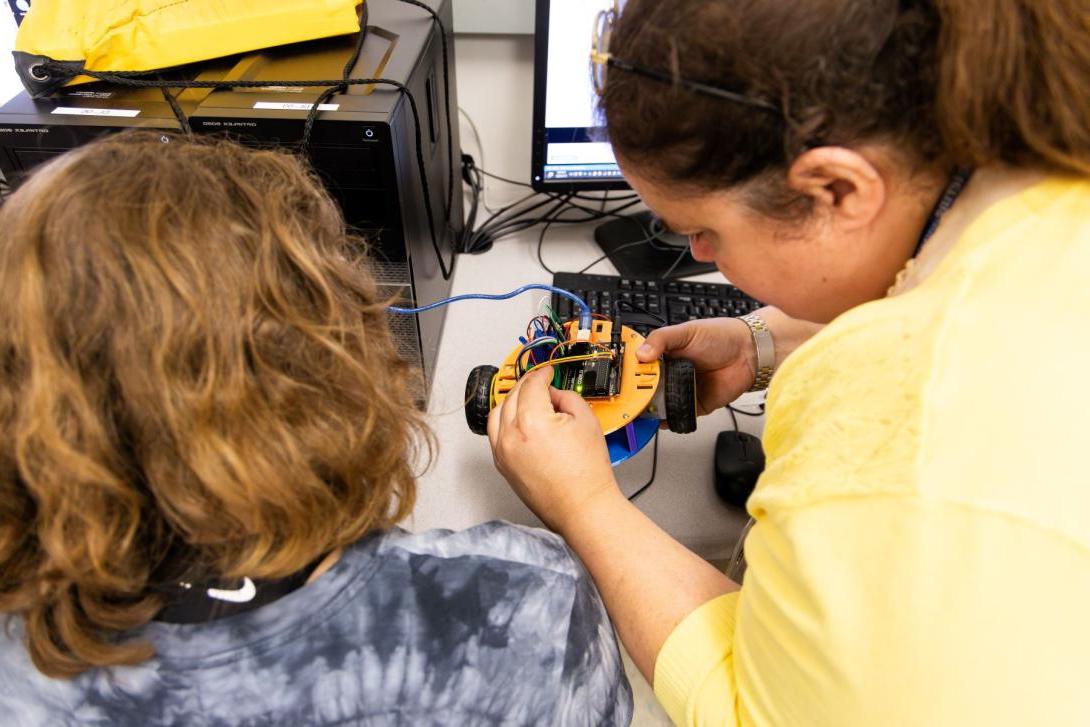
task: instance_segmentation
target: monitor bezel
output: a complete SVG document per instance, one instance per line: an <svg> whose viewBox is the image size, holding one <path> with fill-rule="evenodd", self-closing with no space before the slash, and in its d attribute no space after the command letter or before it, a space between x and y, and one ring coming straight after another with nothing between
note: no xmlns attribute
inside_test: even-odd
<svg viewBox="0 0 1090 727"><path fill-rule="evenodd" d="M624 180L612 180L578 181L569 179L549 181L544 178L544 169L546 158L546 140L545 117L549 40L549 19L552 0L536 0L535 11L534 55L534 92L532 126L531 169L531 186L535 191L562 194L595 191L627 190L631 188Z"/></svg>

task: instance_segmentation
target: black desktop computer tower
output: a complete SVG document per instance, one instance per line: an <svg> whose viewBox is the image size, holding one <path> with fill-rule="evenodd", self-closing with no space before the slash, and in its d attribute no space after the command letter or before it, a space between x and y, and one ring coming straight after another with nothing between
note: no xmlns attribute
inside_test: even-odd
<svg viewBox="0 0 1090 727"><path fill-rule="evenodd" d="M367 238L380 293L404 304L424 304L449 295L451 280L445 280L435 247L452 270L454 241L461 232L463 215L458 126L447 114L446 92L452 113L457 107L452 37L447 39L449 65L444 68L442 39L437 25L424 10L396 0L368 0L368 32L351 77L384 78L402 83L415 101L419 118L425 179L420 176L415 122L408 96L390 85L353 86L325 102L312 130L308 150L313 166L344 213L348 226ZM309 107L325 87L281 87L275 82L338 79L356 47L356 36L346 36L263 50L172 71L165 77L177 80L270 82L267 86L241 89L184 89L176 96L195 134L225 134L248 145L299 147ZM46 98L31 100L24 92L0 108L0 169L13 185L36 164L103 134L133 128L179 130L178 122L159 89L130 89L97 83L68 88ZM417 397L427 401L446 310L441 308L416 316L389 317L402 357L423 371L425 389ZM448 31L452 26L451 0L423 0L438 13ZM425 184L430 196L434 241L425 204Z"/></svg>

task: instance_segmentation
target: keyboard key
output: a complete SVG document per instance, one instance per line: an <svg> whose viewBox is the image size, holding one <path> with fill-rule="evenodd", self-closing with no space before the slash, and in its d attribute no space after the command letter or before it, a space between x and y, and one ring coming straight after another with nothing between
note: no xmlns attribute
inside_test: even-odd
<svg viewBox="0 0 1090 727"><path fill-rule="evenodd" d="M663 316L671 324L704 318L744 315L762 306L735 287L724 283L687 283L682 281L642 280L617 276L568 273L556 273L553 283L556 287L574 292L589 304L594 312L610 316L615 314L614 306L619 300L624 300L655 315ZM570 300L553 295L553 305L559 317L569 319L579 312ZM636 329L646 333L650 328L642 324Z"/></svg>

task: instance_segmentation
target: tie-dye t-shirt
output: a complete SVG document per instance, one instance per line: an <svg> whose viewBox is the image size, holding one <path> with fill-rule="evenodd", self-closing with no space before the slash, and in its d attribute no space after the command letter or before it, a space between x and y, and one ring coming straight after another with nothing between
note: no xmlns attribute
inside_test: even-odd
<svg viewBox="0 0 1090 727"><path fill-rule="evenodd" d="M559 538L547 532L492 522L461 532L431 531L413 535L399 530L372 535L349 548L331 569L309 585L254 611L198 625L148 624L140 634L154 643L158 656L135 667L90 670L72 681L42 677L28 659L18 618L0 633L0 725L411 725L415 727L491 725L602 726L629 724L633 698L624 674L613 630L589 576Z"/></svg>

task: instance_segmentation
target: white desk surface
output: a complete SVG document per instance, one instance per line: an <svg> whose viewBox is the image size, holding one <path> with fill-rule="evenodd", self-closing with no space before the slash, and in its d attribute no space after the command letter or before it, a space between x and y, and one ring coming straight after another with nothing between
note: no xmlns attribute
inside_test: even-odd
<svg viewBox="0 0 1090 727"><path fill-rule="evenodd" d="M431 470L419 479L417 508L405 527L418 530L440 527L458 529L493 519L540 526L540 522L525 508L493 466L487 438L471 433L465 421L463 402L467 375L475 365L499 363L510 351L548 293L531 292L507 301L465 301L453 304L448 309L429 406L429 420L438 438L439 450ZM635 501L640 508L674 537L707 559L728 558L746 518L743 512L724 506L713 491L713 447L718 432L734 427L726 410L700 419L697 432L685 436L661 431L656 482ZM500 241L483 256L459 256L451 294L507 292L527 283L552 283L552 276L542 269L536 258L537 228ZM544 248L545 261L555 269L578 270L602 254L592 240L592 224L550 229ZM618 479L625 493L635 492L650 476L652 454L650 446L617 469ZM739 428L759 435L764 420L739 415ZM602 262L590 272L616 274L609 262ZM713 273L695 279L722 283L722 276ZM744 397L738 405L748 411L757 408Z"/></svg>

